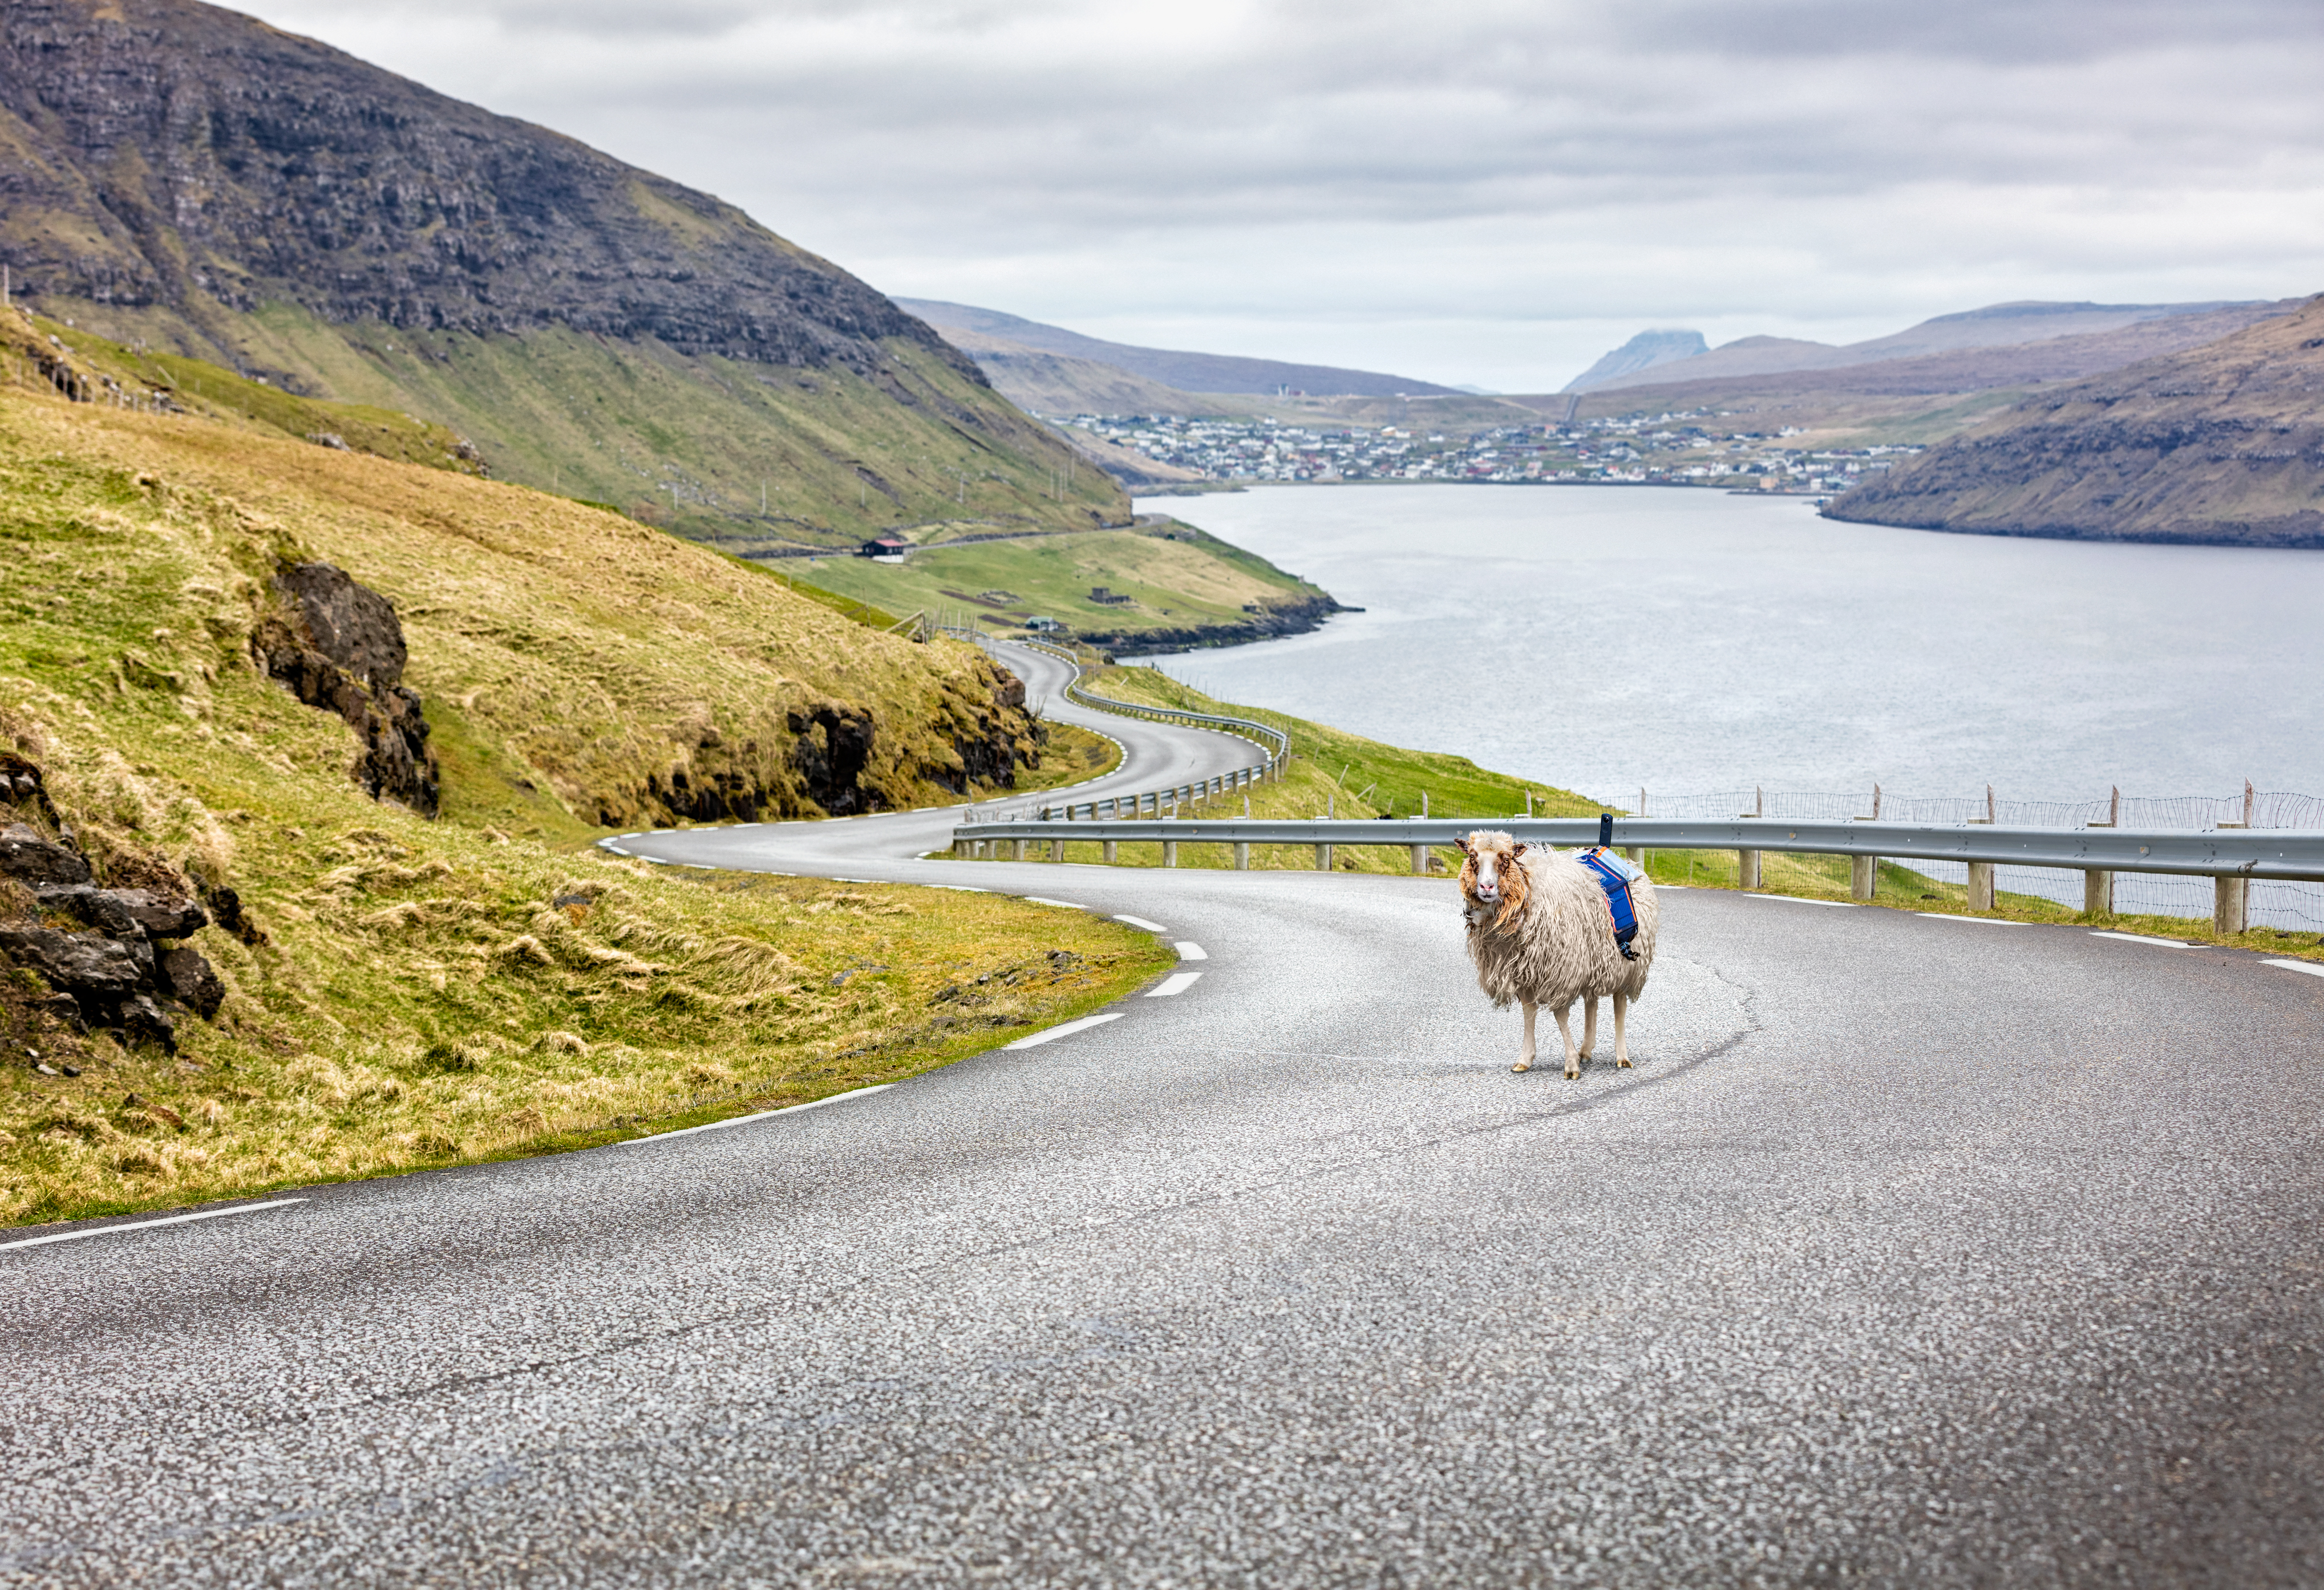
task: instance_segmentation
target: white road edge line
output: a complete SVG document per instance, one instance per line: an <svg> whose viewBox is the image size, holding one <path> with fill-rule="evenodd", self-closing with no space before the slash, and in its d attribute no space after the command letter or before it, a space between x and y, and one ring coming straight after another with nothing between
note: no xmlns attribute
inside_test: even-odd
<svg viewBox="0 0 2324 1590"><path fill-rule="evenodd" d="M1140 917L1125 914L1116 915L1114 919L1138 928L1157 933L1166 933L1168 930L1163 925Z"/></svg>
<svg viewBox="0 0 2324 1590"><path fill-rule="evenodd" d="M1003 1046L1004 1050L1013 1051L1031 1048L1066 1035L1120 1019L1123 1012L1115 1011L1102 1013L1066 1023L1032 1034Z"/></svg>
<svg viewBox="0 0 2324 1590"><path fill-rule="evenodd" d="M1085 906L1075 903L1038 896L1019 896L1026 902L1074 910L1087 910Z"/></svg>
<svg viewBox="0 0 2324 1590"><path fill-rule="evenodd" d="M1844 908L1856 908L1855 903L1823 900L1805 897L1779 896L1769 894L1747 892L1747 897Z"/></svg>
<svg viewBox="0 0 2324 1590"><path fill-rule="evenodd" d="M2324 978L2324 964L2290 960L2273 959L2263 961L2263 965Z"/></svg>
<svg viewBox="0 0 2324 1590"><path fill-rule="evenodd" d="M874 1085L835 1094L800 1104L704 1124L696 1126L628 1139L617 1139L606 1146L649 1144L695 1134L730 1127L781 1116L787 1116L885 1090L896 1084Z"/></svg>
<svg viewBox="0 0 2324 1590"><path fill-rule="evenodd" d="M0 1251L21 1248L132 1231L137 1231L286 1207L309 1200L304 1198L291 1198L118 1225L89 1228L15 1240L0 1244Z"/></svg>
<svg viewBox="0 0 2324 1590"><path fill-rule="evenodd" d="M1207 952L1197 943L1186 941L1176 942L1175 948L1182 960L1205 960L1209 958Z"/></svg>
<svg viewBox="0 0 2324 1590"><path fill-rule="evenodd" d="M1182 971L1171 975L1157 987L1147 993L1146 997L1171 997L1182 994L1204 975L1198 971Z"/></svg>
<svg viewBox="0 0 2324 1590"><path fill-rule="evenodd" d="M2152 936L2109 931L2092 931L2090 936L2158 946L2183 949L2192 947L2189 942Z"/></svg>
<svg viewBox="0 0 2324 1590"><path fill-rule="evenodd" d="M2029 924L2005 919L1977 917L1941 913L1922 912L1914 914L1923 918L1975 923L1992 925L2030 925Z"/></svg>

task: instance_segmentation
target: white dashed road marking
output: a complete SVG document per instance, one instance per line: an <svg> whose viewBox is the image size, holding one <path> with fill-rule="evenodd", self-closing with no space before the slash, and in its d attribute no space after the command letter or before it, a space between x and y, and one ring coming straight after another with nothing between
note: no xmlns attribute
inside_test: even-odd
<svg viewBox="0 0 2324 1590"><path fill-rule="evenodd" d="M1138 916L1124 914L1116 915L1115 920L1144 930L1157 933L1168 932L1163 925Z"/></svg>
<svg viewBox="0 0 2324 1590"><path fill-rule="evenodd" d="M1082 1018L1029 1034L1004 1046L1005 1050L1020 1050L1031 1048L1067 1035L1119 1019L1123 1013L1115 1010Z"/></svg>
<svg viewBox="0 0 2324 1590"><path fill-rule="evenodd" d="M2028 924L2003 919L1960 915L1951 914L1922 912L1915 914L1930 919L1976 923L1992 925L2006 925L2010 926L2029 925Z"/></svg>
<svg viewBox="0 0 2324 1590"><path fill-rule="evenodd" d="M2262 963L2271 967L2324 978L2324 963L2320 963L2289 960L2267 960Z"/></svg>
<svg viewBox="0 0 2324 1590"><path fill-rule="evenodd" d="M1204 960L1209 959L1207 952L1197 942L1180 941L1176 943L1176 949L1182 960Z"/></svg>
<svg viewBox="0 0 2324 1590"><path fill-rule="evenodd" d="M1196 970L1173 974L1147 994L1147 997L1170 997L1182 994L1204 975Z"/></svg>
<svg viewBox="0 0 2324 1590"><path fill-rule="evenodd" d="M286 1207L309 1200L302 1198L292 1198L107 1227L65 1232L0 1243L0 1251L21 1248L132 1231L137 1231Z"/></svg>
<svg viewBox="0 0 2324 1590"><path fill-rule="evenodd" d="M2106 931L2094 931L2090 936L2158 946L2183 949L2192 947L2189 942L2152 936Z"/></svg>
<svg viewBox="0 0 2324 1590"><path fill-rule="evenodd" d="M1038 896L1019 896L1026 902L1074 910L1086 910L1085 906L1075 903Z"/></svg>

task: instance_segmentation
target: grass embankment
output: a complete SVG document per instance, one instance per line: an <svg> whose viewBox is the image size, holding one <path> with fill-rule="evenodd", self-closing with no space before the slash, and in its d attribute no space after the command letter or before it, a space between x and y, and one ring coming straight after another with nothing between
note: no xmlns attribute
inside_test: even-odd
<svg viewBox="0 0 2324 1590"><path fill-rule="evenodd" d="M1131 529L922 547L895 565L857 558L820 559L797 573L801 579L892 612L928 611L961 626L975 625L1001 633L1017 631L1035 614L1057 619L1074 631L1104 633L1238 629L1252 624L1251 608L1329 601L1325 592L1195 528L1166 520ZM1130 600L1125 603L1101 603L1092 597L1097 586Z"/></svg>
<svg viewBox="0 0 2324 1590"><path fill-rule="evenodd" d="M32 758L103 883L235 888L246 906L246 936L212 925L193 939L228 988L215 1024L182 1016L179 1057L69 1031L40 1009L32 973L0 972L0 1218L10 1224L184 1203L282 1185L540 1151L825 1093L922 1070L1116 997L1171 960L1148 937L1081 914L954 893L667 873L587 849L602 821L666 821L673 776L761 778L770 815L798 801L786 705L843 698L876 713L880 738L864 783L892 804L959 798L936 779L958 765L956 726L992 709L989 665L964 645L915 646L849 622L747 566L622 519L540 493L181 417L155 417L0 388L0 745ZM308 708L254 669L249 641L281 559L333 560L397 602L444 769L444 815L434 823L365 797L348 777L361 748L338 717ZM12 886L0 914L31 914L31 896ZM42 1076L27 1050L80 1076ZM21 801L0 817L46 823Z"/></svg>

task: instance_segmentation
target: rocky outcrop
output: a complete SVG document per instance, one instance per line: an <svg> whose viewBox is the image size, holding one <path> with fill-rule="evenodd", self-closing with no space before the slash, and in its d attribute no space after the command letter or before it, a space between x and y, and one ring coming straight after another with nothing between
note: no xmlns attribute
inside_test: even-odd
<svg viewBox="0 0 2324 1590"><path fill-rule="evenodd" d="M1121 656L1154 654L1197 647L1235 645L1316 630L1332 614L1360 610L1344 607L1328 595L1265 603L1262 610L1240 623L1117 630L1074 630L1074 638L1090 646Z"/></svg>
<svg viewBox="0 0 2324 1590"><path fill-rule="evenodd" d="M810 797L831 815L847 815L869 808L859 782L871 759L876 739L876 726L872 712L863 706L825 701L789 712L787 725L797 738L792 757Z"/></svg>
<svg viewBox="0 0 2324 1590"><path fill-rule="evenodd" d="M274 581L286 611L263 620L253 634L253 648L263 671L286 685L303 703L336 712L362 736L365 748L354 776L374 799L392 799L428 817L438 811L440 781L420 694L401 683L409 653L392 604L328 563L303 563L282 569Z"/></svg>
<svg viewBox="0 0 2324 1590"><path fill-rule="evenodd" d="M0 923L0 957L37 975L61 1002L54 1012L85 1025L118 1030L130 1041L149 1041L174 1049L175 1027L171 1006L182 1003L206 1018L216 1016L226 988L205 957L181 941L209 924L209 913L191 897L150 887L103 888L91 881L92 869L77 849L20 821L0 829L0 876L25 889L33 903L32 913L23 920ZM11 804L21 810L32 803L11 778Z"/></svg>
<svg viewBox="0 0 2324 1590"><path fill-rule="evenodd" d="M2225 338L2029 399L2004 418L1861 483L1827 505L1830 518L1917 528L2047 538L2308 547L2324 547L2324 298Z"/></svg>

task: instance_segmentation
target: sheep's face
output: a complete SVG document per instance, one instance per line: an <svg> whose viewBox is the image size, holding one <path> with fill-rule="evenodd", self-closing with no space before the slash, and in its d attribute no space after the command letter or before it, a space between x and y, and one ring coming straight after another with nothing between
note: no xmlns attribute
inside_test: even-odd
<svg viewBox="0 0 2324 1590"><path fill-rule="evenodd" d="M1519 860L1527 846L1501 832L1478 832L1455 841L1466 857L1460 877L1462 889L1471 907L1492 915L1497 922L1522 905L1526 878Z"/></svg>

